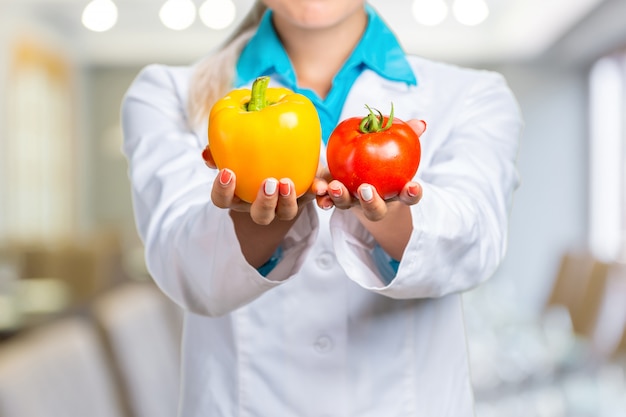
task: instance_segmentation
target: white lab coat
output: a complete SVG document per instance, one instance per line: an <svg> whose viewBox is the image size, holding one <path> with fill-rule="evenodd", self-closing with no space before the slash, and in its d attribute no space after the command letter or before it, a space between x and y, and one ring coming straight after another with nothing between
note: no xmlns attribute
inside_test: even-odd
<svg viewBox="0 0 626 417"><path fill-rule="evenodd" d="M473 417L473 401L460 293L488 279L505 253L508 212L518 180L515 162L522 123L517 103L500 74L464 69L409 56L418 81L417 87L389 81L368 70L359 77L348 95L341 117L364 116L364 105L387 110L392 102L400 119L424 119L429 126L422 138L422 161L416 177L424 189L422 202L412 207L413 230L395 280L384 286L371 256L374 240L349 211L324 211L310 203L284 240L283 259L265 279L242 256L228 212L211 205L210 192L217 171L206 168L200 154L207 142L205 130L189 130L185 109L191 68L154 65L143 70L128 91L123 106L124 152L128 158L137 228L145 244L147 267L161 289L186 310L183 343L183 369L180 417Z"/></svg>

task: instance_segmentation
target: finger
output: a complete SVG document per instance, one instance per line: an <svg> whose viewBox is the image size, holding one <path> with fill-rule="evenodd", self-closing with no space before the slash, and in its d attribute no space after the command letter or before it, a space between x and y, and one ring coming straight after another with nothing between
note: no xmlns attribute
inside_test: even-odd
<svg viewBox="0 0 626 417"><path fill-rule="evenodd" d="M325 210L327 210L331 209L334 205L333 201L332 200L328 194L327 194L320 196L316 196L316 202L319 207Z"/></svg>
<svg viewBox="0 0 626 417"><path fill-rule="evenodd" d="M234 172L228 169L222 169L218 174L214 182L211 193L212 202L218 207L223 208L229 208L232 204L235 197L234 193L236 180Z"/></svg>
<svg viewBox="0 0 626 417"><path fill-rule="evenodd" d="M334 205L332 200L328 193L328 183L324 176L323 170L318 170L318 176L315 178L311 187L311 191L315 196L316 202L319 207L325 210L331 209Z"/></svg>
<svg viewBox="0 0 626 417"><path fill-rule="evenodd" d="M328 192L328 182L320 177L316 177L313 182L311 186L311 192L317 196L323 196L327 194Z"/></svg>
<svg viewBox="0 0 626 417"><path fill-rule="evenodd" d="M278 201L275 213L277 219L286 221L294 219L298 212L298 205L293 182L288 179L281 179L278 184Z"/></svg>
<svg viewBox="0 0 626 417"><path fill-rule="evenodd" d="M202 154L202 158L204 159L205 163L208 167L213 168L213 169L217 167L212 155L212 154L208 145L207 145L203 151Z"/></svg>
<svg viewBox="0 0 626 417"><path fill-rule="evenodd" d="M278 200L278 181L274 178L267 178L262 184L255 200L251 205L250 212L251 217L255 223L262 225L267 225L273 221L275 217Z"/></svg>
<svg viewBox="0 0 626 417"><path fill-rule="evenodd" d="M336 180L332 180L328 185L328 193L332 200L336 208L343 209L347 209L353 206L354 201L351 194L347 188L340 182Z"/></svg>
<svg viewBox="0 0 626 417"><path fill-rule="evenodd" d="M422 197L423 193L423 188L419 183L415 182L408 182L403 188L399 196L400 201L407 205L413 205L419 203Z"/></svg>
<svg viewBox="0 0 626 417"><path fill-rule="evenodd" d="M418 136L421 136L425 131L427 127L426 121L422 120L412 119L407 122L410 126L416 132Z"/></svg>
<svg viewBox="0 0 626 417"><path fill-rule="evenodd" d="M387 210L387 206L384 200L380 196L372 185L367 184L363 184L357 189L361 207L366 218L371 221L378 221L385 217Z"/></svg>

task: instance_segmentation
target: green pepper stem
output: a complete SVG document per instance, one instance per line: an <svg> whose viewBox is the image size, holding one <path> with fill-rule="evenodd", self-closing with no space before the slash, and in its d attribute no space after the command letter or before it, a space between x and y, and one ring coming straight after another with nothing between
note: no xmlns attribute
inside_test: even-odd
<svg viewBox="0 0 626 417"><path fill-rule="evenodd" d="M376 109L372 109L367 105L364 106L369 110L369 114L360 121L359 128L360 132L365 134L370 133L380 132L388 130L392 126L394 115L394 110L393 103L391 103L391 111L387 121L383 127L384 117L380 111ZM375 110L378 115L374 113Z"/></svg>
<svg viewBox="0 0 626 417"><path fill-rule="evenodd" d="M268 103L266 99L266 91L270 80L270 76L261 76L256 79L253 83L251 89L251 98L247 105L246 110L249 111L259 111L266 107Z"/></svg>

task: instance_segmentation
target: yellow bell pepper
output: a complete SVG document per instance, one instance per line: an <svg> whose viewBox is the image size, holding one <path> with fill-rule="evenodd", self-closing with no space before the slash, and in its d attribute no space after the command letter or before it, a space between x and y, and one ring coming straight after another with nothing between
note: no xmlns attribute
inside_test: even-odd
<svg viewBox="0 0 626 417"><path fill-rule="evenodd" d="M236 174L236 185L235 194L244 201L253 202L264 179L271 177L278 179L289 178L294 182L296 195L301 196L309 189L315 177L319 161L321 142L321 127L318 114L312 102L304 96L285 88L268 88L269 77L259 77L253 84L251 89L236 89L218 101L210 110L208 129L208 144L215 163L219 169L228 168Z"/></svg>

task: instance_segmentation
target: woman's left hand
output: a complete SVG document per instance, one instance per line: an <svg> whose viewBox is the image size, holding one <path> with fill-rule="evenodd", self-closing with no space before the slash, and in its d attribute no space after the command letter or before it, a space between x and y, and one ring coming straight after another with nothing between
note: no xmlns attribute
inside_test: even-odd
<svg viewBox="0 0 626 417"><path fill-rule="evenodd" d="M381 197L373 186L369 184L362 184L358 189L358 198L353 197L346 187L341 182L334 180L329 181L323 178L317 178L313 184L312 188L316 195L316 200L319 207L326 209L334 207L341 209L348 209L354 207L361 207L366 218L371 221L378 221L383 219L387 213L389 204L398 201L406 205L413 205L418 203L422 196L422 188L420 184L414 181L408 182L403 188L399 195L393 199L385 200Z"/></svg>

